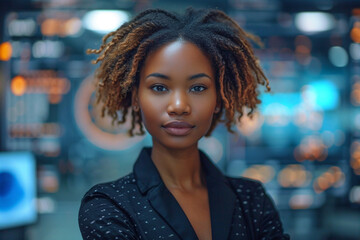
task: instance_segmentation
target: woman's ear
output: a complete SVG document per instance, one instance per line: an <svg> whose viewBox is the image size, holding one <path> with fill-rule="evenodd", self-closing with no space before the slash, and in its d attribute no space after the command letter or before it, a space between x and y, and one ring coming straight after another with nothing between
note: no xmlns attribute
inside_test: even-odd
<svg viewBox="0 0 360 240"><path fill-rule="evenodd" d="M136 112L138 112L140 110L138 98L138 90L135 86L132 91L132 109Z"/></svg>

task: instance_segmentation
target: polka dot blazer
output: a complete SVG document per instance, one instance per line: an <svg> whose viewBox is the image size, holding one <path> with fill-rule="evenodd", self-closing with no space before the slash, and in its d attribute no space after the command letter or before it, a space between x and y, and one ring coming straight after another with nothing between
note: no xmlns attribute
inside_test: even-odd
<svg viewBox="0 0 360 240"><path fill-rule="evenodd" d="M87 192L82 200L79 215L79 225L83 239L91 240L142 239L154 240L163 239L177 240L181 239L188 240L197 239L195 232L185 214L176 200L163 183L157 170L151 159L151 148L144 148L140 154L136 162L132 173L115 181L96 185ZM251 240L289 239L288 235L283 233L281 221L272 201L266 193L260 182L242 178L233 178L225 177L207 157L204 153L200 152L202 167L206 177L206 183L208 188L212 233L212 240L238 239Z"/></svg>

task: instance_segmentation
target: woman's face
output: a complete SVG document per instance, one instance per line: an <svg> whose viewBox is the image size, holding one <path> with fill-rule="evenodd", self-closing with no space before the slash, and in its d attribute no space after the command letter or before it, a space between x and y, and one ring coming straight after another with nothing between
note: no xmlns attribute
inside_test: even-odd
<svg viewBox="0 0 360 240"><path fill-rule="evenodd" d="M133 104L139 105L143 122L147 130L152 136L154 147L158 144L170 149L182 149L196 146L199 139L206 134L211 125L214 113L217 106L217 96L213 69L210 61L197 46L187 41L177 40L161 47L147 56L140 73L140 80L138 89L133 92Z"/></svg>

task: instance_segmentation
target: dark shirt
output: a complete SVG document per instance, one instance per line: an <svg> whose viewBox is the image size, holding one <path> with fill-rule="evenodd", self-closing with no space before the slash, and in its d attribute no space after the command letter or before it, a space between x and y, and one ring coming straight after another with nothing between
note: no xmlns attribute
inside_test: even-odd
<svg viewBox="0 0 360 240"><path fill-rule="evenodd" d="M115 181L96 185L87 192L82 200L79 215L79 225L83 239L128 239L169 239L176 240L181 239L188 240L197 239L196 234L185 214L176 200L164 184L156 168L151 159L151 149L147 148L142 150L136 162L132 173ZM257 239L265 240L272 239L289 239L288 235L284 234L280 219L272 201L266 193L260 182L243 178L235 178L225 177L207 157L204 153L200 152L202 168L204 172L208 190L212 233L212 240L233 239L242 239L246 240Z"/></svg>

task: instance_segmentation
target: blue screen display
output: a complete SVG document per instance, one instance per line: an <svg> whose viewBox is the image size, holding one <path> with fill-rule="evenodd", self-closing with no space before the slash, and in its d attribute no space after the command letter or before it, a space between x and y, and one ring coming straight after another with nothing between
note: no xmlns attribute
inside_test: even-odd
<svg viewBox="0 0 360 240"><path fill-rule="evenodd" d="M0 229L3 229L18 226L30 224L37 220L36 197L36 176L35 159L31 153L21 152L13 152L9 153L0 153Z"/></svg>

